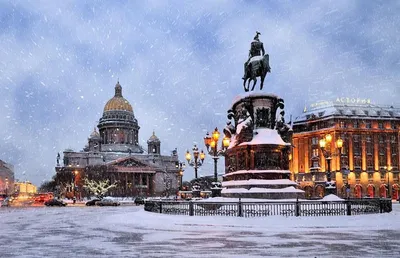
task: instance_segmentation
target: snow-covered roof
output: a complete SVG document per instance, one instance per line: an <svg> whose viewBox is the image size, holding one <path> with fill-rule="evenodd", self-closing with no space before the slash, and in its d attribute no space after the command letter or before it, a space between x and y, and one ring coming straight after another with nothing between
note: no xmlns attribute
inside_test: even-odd
<svg viewBox="0 0 400 258"><path fill-rule="evenodd" d="M292 173L288 170L239 170L234 172L228 173L227 173L222 177L231 176L229 175L245 174L252 173L250 174L267 173L274 173L287 174Z"/></svg>
<svg viewBox="0 0 400 258"><path fill-rule="evenodd" d="M400 118L400 108L391 106L376 105L368 104L364 104L338 103L328 102L328 104L322 106L314 107L308 110L300 115L295 119L294 123L300 123L307 120L312 119L321 118L325 118L333 116L338 117L347 117L365 119L369 117L375 119L378 117L385 118Z"/></svg>
<svg viewBox="0 0 400 258"><path fill-rule="evenodd" d="M241 186L260 185L297 185L297 183L288 179L280 179L270 180L254 179L250 179L248 180L237 180L227 181L223 181L222 184L223 187L232 186Z"/></svg>

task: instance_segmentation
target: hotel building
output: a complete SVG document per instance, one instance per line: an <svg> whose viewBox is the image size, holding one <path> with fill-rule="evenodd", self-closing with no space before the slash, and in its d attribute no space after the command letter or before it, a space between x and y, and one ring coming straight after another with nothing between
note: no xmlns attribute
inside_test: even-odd
<svg viewBox="0 0 400 258"><path fill-rule="evenodd" d="M291 165L293 177L305 191L308 198L325 196L328 186L333 186L334 190L338 196L359 198L364 197L390 197L394 199L399 199L399 185L400 117L400 109L392 106L373 105L369 99L347 98L338 98L333 101L324 101L313 104L302 113L293 123L293 149ZM326 147L321 150L320 139L329 139L324 141Z"/></svg>

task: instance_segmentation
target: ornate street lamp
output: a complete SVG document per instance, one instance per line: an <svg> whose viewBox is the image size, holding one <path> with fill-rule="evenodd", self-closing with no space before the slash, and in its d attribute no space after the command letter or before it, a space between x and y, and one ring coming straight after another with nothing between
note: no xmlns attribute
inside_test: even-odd
<svg viewBox="0 0 400 258"><path fill-rule="evenodd" d="M332 135L330 134L326 134L319 142L320 147L325 158L327 162L327 168L326 175L328 184L330 184L331 180L331 163L332 157L337 155L336 153L332 153L331 151L331 147ZM335 146L339 151L339 157L343 146L343 140L339 138L336 142L336 146Z"/></svg>
<svg viewBox="0 0 400 258"><path fill-rule="evenodd" d="M190 166L194 167L195 171L195 177L197 180L198 176L197 170L203 163L205 158L205 154L202 149L200 153L198 149L198 148L195 144L192 150L193 152L193 159L192 161L192 157L188 149L185 156L185 157L187 161Z"/></svg>
<svg viewBox="0 0 400 258"><path fill-rule="evenodd" d="M217 164L219 157L224 155L226 150L229 146L230 144L230 140L229 138L225 136L222 140L222 145L221 149L218 149L218 142L220 135L220 134L217 128L216 127L212 134L212 136L210 136L208 132L204 138L204 142L207 148L209 155L211 155L214 160L214 182L218 182Z"/></svg>
<svg viewBox="0 0 400 258"><path fill-rule="evenodd" d="M181 192L183 188L183 176L184 172L185 164L184 162L177 162L176 165L177 170L178 168L178 173L180 177L180 186L179 188Z"/></svg>

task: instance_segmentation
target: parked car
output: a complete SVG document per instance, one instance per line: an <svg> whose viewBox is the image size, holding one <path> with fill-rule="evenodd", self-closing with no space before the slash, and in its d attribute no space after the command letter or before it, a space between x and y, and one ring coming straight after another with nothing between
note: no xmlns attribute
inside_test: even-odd
<svg viewBox="0 0 400 258"><path fill-rule="evenodd" d="M141 197L136 197L134 201L134 202L136 205L140 205L145 203L145 198Z"/></svg>
<svg viewBox="0 0 400 258"><path fill-rule="evenodd" d="M102 206L118 206L121 204L117 201L115 201L111 199L105 199L107 198L103 199L99 201L96 202L95 205Z"/></svg>
<svg viewBox="0 0 400 258"><path fill-rule="evenodd" d="M54 199L52 199L47 201L43 204L46 206L65 206L68 205L64 202L60 200Z"/></svg>
<svg viewBox="0 0 400 258"><path fill-rule="evenodd" d="M96 205L97 202L101 200L97 198L96 198L88 201L87 201L85 205L88 206L92 206Z"/></svg>
<svg viewBox="0 0 400 258"><path fill-rule="evenodd" d="M4 200L0 200L0 207L9 207L10 205L11 200L10 197L5 198Z"/></svg>

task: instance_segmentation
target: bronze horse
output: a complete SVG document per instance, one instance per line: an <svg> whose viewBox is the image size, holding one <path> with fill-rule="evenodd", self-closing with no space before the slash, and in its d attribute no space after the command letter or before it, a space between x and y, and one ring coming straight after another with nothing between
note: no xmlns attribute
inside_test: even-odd
<svg viewBox="0 0 400 258"><path fill-rule="evenodd" d="M250 61L247 66L246 71L246 75L244 79L243 85L245 92L249 91L250 82L253 81L253 85L251 91L253 91L255 87L257 81L257 77L261 77L260 91L261 90L262 90L265 77L269 71L271 73L271 69L269 65L269 56L270 55L266 54L258 60L250 60ZM246 81L247 83L247 88L246 85Z"/></svg>

